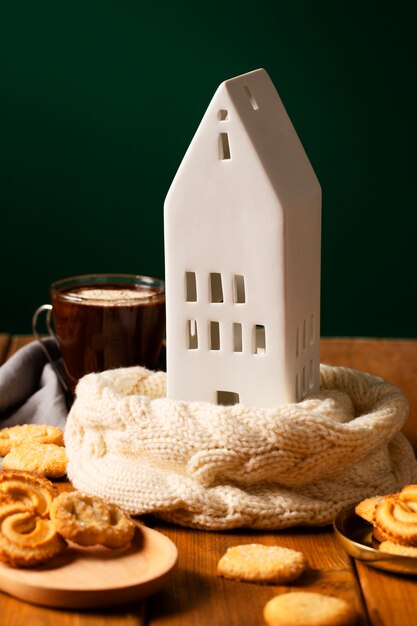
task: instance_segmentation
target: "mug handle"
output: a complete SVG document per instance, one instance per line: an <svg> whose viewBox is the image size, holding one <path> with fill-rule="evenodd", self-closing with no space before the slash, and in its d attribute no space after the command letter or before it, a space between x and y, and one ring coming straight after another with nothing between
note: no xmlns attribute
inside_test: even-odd
<svg viewBox="0 0 417 626"><path fill-rule="evenodd" d="M46 325L50 338L51 336L59 347L59 342L51 324L52 305L48 304L44 304L37 308L32 319L32 331L34 336L48 360L66 394L69 394L69 388L58 366L49 353L42 336L38 332L37 328L39 316L46 311Z"/></svg>

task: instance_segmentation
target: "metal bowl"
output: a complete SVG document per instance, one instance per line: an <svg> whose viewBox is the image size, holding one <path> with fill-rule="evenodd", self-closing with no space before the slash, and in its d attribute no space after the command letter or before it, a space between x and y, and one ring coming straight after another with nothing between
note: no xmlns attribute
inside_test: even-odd
<svg viewBox="0 0 417 626"><path fill-rule="evenodd" d="M347 553L354 558L363 561L370 566L382 570L402 574L413 575L417 575L417 558L413 557L395 555L382 552L372 546L372 525L367 522L355 513L355 507L350 507L339 512L334 520L333 525L336 536Z"/></svg>

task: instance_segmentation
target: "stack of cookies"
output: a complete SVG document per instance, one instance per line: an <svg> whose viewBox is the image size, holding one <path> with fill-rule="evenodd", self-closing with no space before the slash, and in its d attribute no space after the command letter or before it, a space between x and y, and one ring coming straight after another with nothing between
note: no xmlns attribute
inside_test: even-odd
<svg viewBox="0 0 417 626"><path fill-rule="evenodd" d="M373 546L383 552L402 556L417 557L417 485L407 485L400 492L384 496L377 496L363 500L355 508L355 513L373 525L372 536Z"/></svg>

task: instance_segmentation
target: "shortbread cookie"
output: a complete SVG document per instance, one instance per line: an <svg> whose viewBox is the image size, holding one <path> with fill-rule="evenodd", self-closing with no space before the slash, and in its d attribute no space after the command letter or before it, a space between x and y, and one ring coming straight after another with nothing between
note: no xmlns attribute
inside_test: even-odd
<svg viewBox="0 0 417 626"><path fill-rule="evenodd" d="M373 525L375 515L376 507L383 502L385 496L375 496L363 500L356 505L355 509L355 513Z"/></svg>
<svg viewBox="0 0 417 626"><path fill-rule="evenodd" d="M50 513L51 519L57 531L67 539L84 546L100 544L110 548L120 548L128 544L133 538L136 526L131 518L117 506L109 503L99 498L83 494L75 491L61 493L53 502Z"/></svg>
<svg viewBox="0 0 417 626"><path fill-rule="evenodd" d="M48 443L53 443L60 446L64 445L63 432L61 429L54 426L33 424L27 424L16 426L0 429L0 456L4 456L9 453L12 448L17 445L21 445L29 442Z"/></svg>
<svg viewBox="0 0 417 626"><path fill-rule="evenodd" d="M13 470L23 470L35 472L49 478L60 478L66 474L67 460L65 448L54 444L42 444L33 442L13 447L9 453L3 458L3 468Z"/></svg>
<svg viewBox="0 0 417 626"><path fill-rule="evenodd" d="M381 542L389 540L389 536L376 526L374 526L372 530L372 538L376 540L375 541L380 543Z"/></svg>
<svg viewBox="0 0 417 626"><path fill-rule="evenodd" d="M408 503L408 504L412 510L417 512L417 485L407 485L402 489L398 495L399 499Z"/></svg>
<svg viewBox="0 0 417 626"><path fill-rule="evenodd" d="M59 536L50 520L38 516L35 510L27 507L22 503L12 503L0 507L0 560L4 561L13 567L26 567L38 564L53 557L67 546L63 538Z"/></svg>
<svg viewBox="0 0 417 626"><path fill-rule="evenodd" d="M385 498L383 502L377 506L375 516L375 525L391 540L395 543L406 545L417 546L417 510L406 499L402 500L400 495Z"/></svg>
<svg viewBox="0 0 417 626"><path fill-rule="evenodd" d="M411 557L417 558L417 547L400 545L395 543L391 541L384 541L380 543L379 548L380 551L395 555Z"/></svg>
<svg viewBox="0 0 417 626"><path fill-rule="evenodd" d="M270 626L349 626L353 625L356 619L356 614L350 606L345 600L332 596L311 592L299 592L297 591L283 594L275 597L266 604L264 608L263 614L265 622Z"/></svg>
<svg viewBox="0 0 417 626"><path fill-rule="evenodd" d="M25 471L18 471L4 470L0 472L0 503L6 503L19 502L27 507L35 510L37 514L42 517L48 515L52 501L58 495L58 491L54 485L44 477Z"/></svg>
<svg viewBox="0 0 417 626"><path fill-rule="evenodd" d="M218 562L217 571L218 575L231 579L263 583L287 583L297 578L306 570L307 564L305 556L300 552L284 547L255 544L246 544L230 547Z"/></svg>

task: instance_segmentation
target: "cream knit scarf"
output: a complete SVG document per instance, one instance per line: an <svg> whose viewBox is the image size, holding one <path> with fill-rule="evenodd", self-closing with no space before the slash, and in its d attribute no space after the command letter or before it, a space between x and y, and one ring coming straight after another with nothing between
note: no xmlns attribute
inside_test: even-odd
<svg viewBox="0 0 417 626"><path fill-rule="evenodd" d="M417 480L417 466L412 447L400 432L408 412L407 400L399 389L379 378L350 369L321 365L321 392L301 402L270 409L261 409L238 405L224 407L202 402L185 402L166 399L166 374L152 372L140 367L118 369L85 376L78 385L76 399L70 412L65 432L69 477L76 489L110 500L134 514L151 513L182 525L212 530L245 527L264 529L278 529L296 525L322 525L330 522L339 510L371 495L391 492Z"/></svg>

